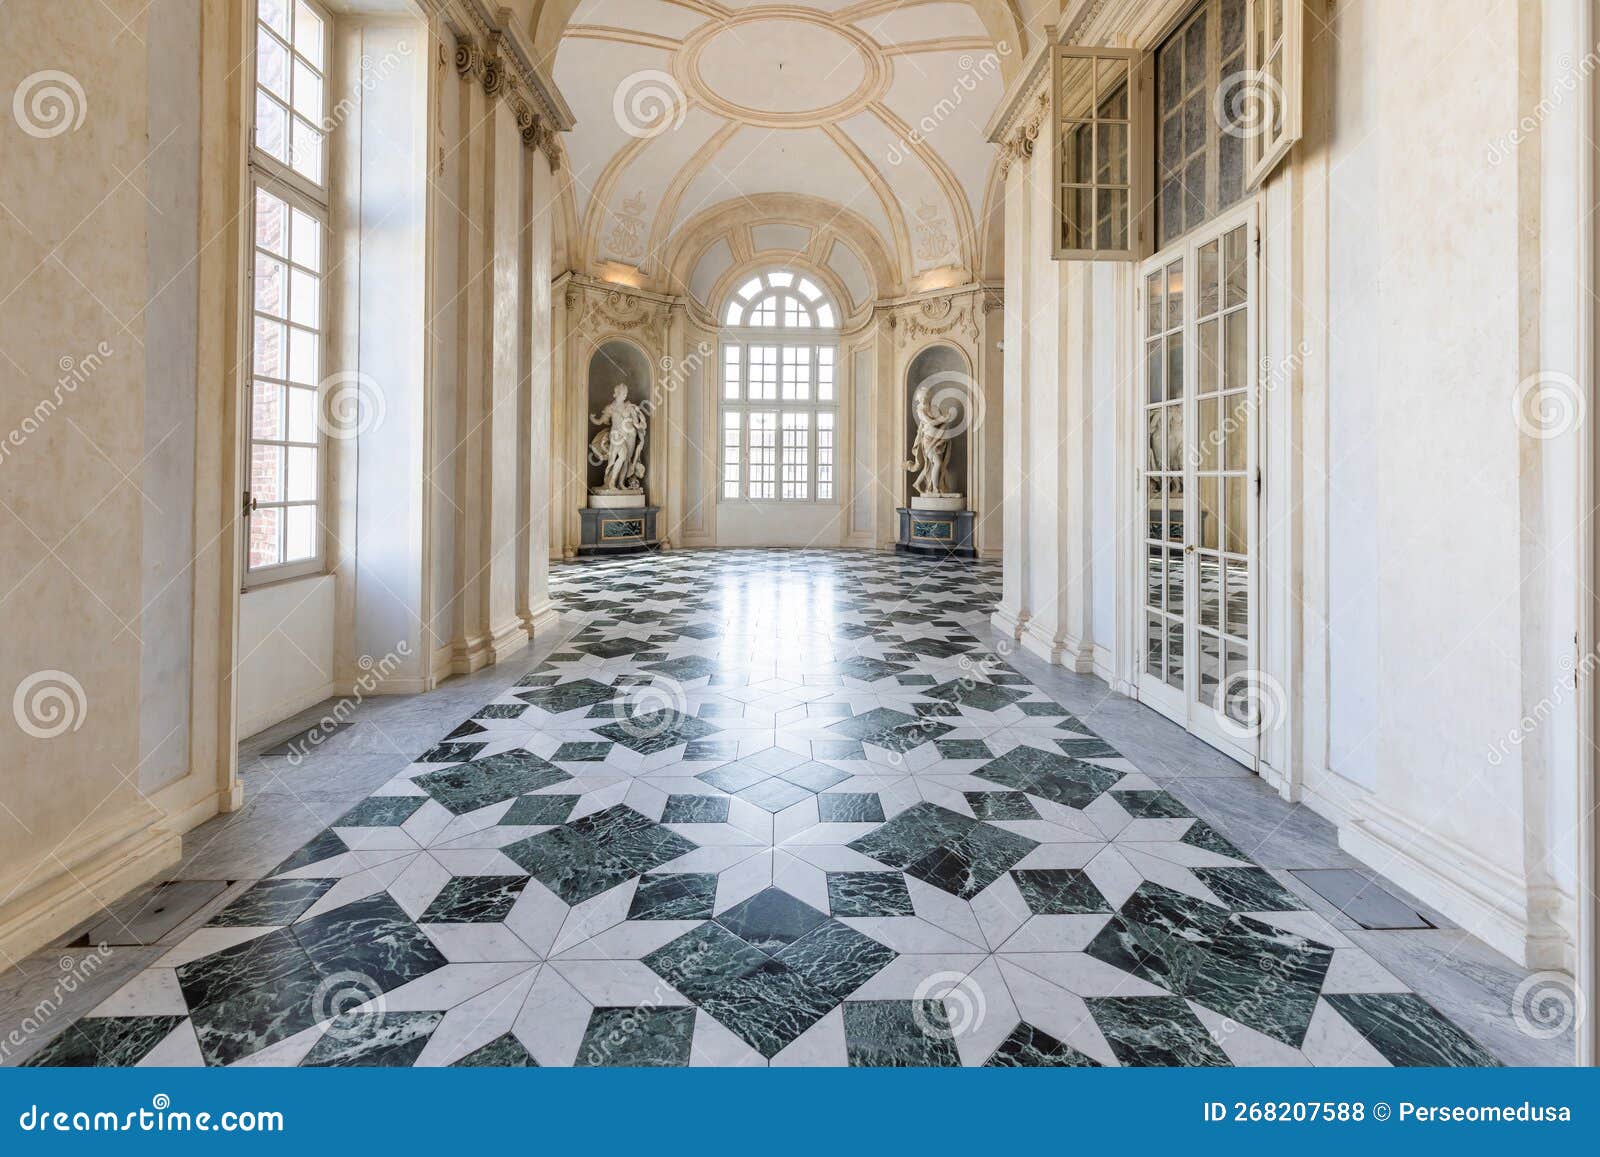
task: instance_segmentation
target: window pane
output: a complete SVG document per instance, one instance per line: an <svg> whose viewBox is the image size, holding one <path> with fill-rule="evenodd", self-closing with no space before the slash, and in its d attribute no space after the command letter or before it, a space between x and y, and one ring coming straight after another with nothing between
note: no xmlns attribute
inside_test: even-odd
<svg viewBox="0 0 1600 1157"><path fill-rule="evenodd" d="M287 0L257 0L257 18L283 36L287 37L289 33L289 17Z"/></svg>
<svg viewBox="0 0 1600 1157"><path fill-rule="evenodd" d="M738 303L730 303L727 308L725 319L725 324L730 325L737 325L741 324L743 309Z"/></svg>
<svg viewBox="0 0 1600 1157"><path fill-rule="evenodd" d="M258 90L256 100L255 139L256 147L278 160L286 160L288 155L288 111L278 104L264 91Z"/></svg>
<svg viewBox="0 0 1600 1157"><path fill-rule="evenodd" d="M789 500L806 500L809 496L810 451L810 413L789 411L782 414L782 477L781 498Z"/></svg>
<svg viewBox="0 0 1600 1157"><path fill-rule="evenodd" d="M817 412L817 467L816 471L817 487L817 497L819 501L831 501L834 495L834 414L830 411L821 410Z"/></svg>
<svg viewBox="0 0 1600 1157"><path fill-rule="evenodd" d="M303 0L297 0L294 22L294 36L296 50L318 66L322 65L323 21Z"/></svg>
<svg viewBox="0 0 1600 1157"><path fill-rule="evenodd" d="M792 327L809 324L809 314L802 306L799 299L785 296L783 300L784 306L784 325Z"/></svg>
<svg viewBox="0 0 1600 1157"><path fill-rule="evenodd" d="M817 286L808 279L803 278L799 281L798 288L801 294L805 296L807 300L814 302L822 296L821 291Z"/></svg>
<svg viewBox="0 0 1600 1157"><path fill-rule="evenodd" d="M730 400L736 400L740 397L741 375L741 351L739 346L724 346L724 398Z"/></svg>
<svg viewBox="0 0 1600 1157"><path fill-rule="evenodd" d="M318 450L307 447L287 447L286 452L286 476L285 497L290 501L313 501L317 498L319 489L317 464Z"/></svg>
<svg viewBox="0 0 1600 1157"><path fill-rule="evenodd" d="M741 473L742 444L741 415L737 411L725 411L723 417L723 498L738 498Z"/></svg>
<svg viewBox="0 0 1600 1157"><path fill-rule="evenodd" d="M314 334L304 329L291 328L289 332L289 369L288 376L291 381L305 385L315 385L318 380L316 338Z"/></svg>
<svg viewBox="0 0 1600 1157"><path fill-rule="evenodd" d="M289 162L296 172L319 185L322 180L322 159L321 152L322 134L307 122L297 117L293 119L293 154Z"/></svg>
<svg viewBox="0 0 1600 1157"><path fill-rule="evenodd" d="M767 274L767 280L772 286L789 287L793 282L794 276L791 272L785 271L775 271Z"/></svg>
<svg viewBox="0 0 1600 1157"><path fill-rule="evenodd" d="M272 92L287 104L289 97L289 53L287 48L265 30L258 29L256 61L256 79L258 84Z"/></svg>
<svg viewBox="0 0 1600 1157"><path fill-rule="evenodd" d="M778 387L778 346L752 345L749 350L748 385L748 396L751 400L764 401L776 400Z"/></svg>
<svg viewBox="0 0 1600 1157"><path fill-rule="evenodd" d="M258 187L256 191L255 213L256 221L256 244L271 252L283 256L287 256L287 206L281 199Z"/></svg>
<svg viewBox="0 0 1600 1157"><path fill-rule="evenodd" d="M251 451L251 477L250 492L255 500L260 503L281 501L283 497L283 447L255 443Z"/></svg>
<svg viewBox="0 0 1600 1157"><path fill-rule="evenodd" d="M305 505L286 508L285 547L285 562L303 561L315 557L317 553L315 541L316 506Z"/></svg>
<svg viewBox="0 0 1600 1157"><path fill-rule="evenodd" d="M782 350L782 396L785 401L810 400L811 350L809 346L785 346Z"/></svg>
<svg viewBox="0 0 1600 1157"><path fill-rule="evenodd" d="M834 350L830 347L818 347L817 352L817 386L816 393L819 401L832 401L834 397Z"/></svg>
<svg viewBox="0 0 1600 1157"><path fill-rule="evenodd" d="M283 414L283 387L268 382L258 382L253 385L251 396L251 433L253 438L276 440L281 439L284 433Z"/></svg>
<svg viewBox="0 0 1600 1157"><path fill-rule="evenodd" d="M257 374L273 377L285 377L286 361L286 328L283 324L259 317L255 320L253 353L254 367Z"/></svg>
<svg viewBox="0 0 1600 1157"><path fill-rule="evenodd" d="M313 123L321 123L323 114L322 78L302 61L296 61L294 67L293 107L295 111Z"/></svg>
<svg viewBox="0 0 1600 1157"><path fill-rule="evenodd" d="M317 414L317 394L315 390L285 387L287 413L286 440L296 442L315 443L318 439Z"/></svg>
<svg viewBox="0 0 1600 1157"><path fill-rule="evenodd" d="M314 271L320 271L321 225L316 219L296 208L292 213L292 246L290 256L295 263Z"/></svg>
<svg viewBox="0 0 1600 1157"><path fill-rule="evenodd" d="M756 278L749 281L742 286L738 292L738 296L745 299L748 299L762 288L762 282L760 278Z"/></svg>
<svg viewBox="0 0 1600 1157"><path fill-rule="evenodd" d="M761 301L753 308L748 323L753 326L774 326L777 322L777 300L775 296L769 296Z"/></svg>
<svg viewBox="0 0 1600 1157"><path fill-rule="evenodd" d="M777 438L777 412L757 411L749 414L749 479L748 496L753 499L770 499L776 496Z"/></svg>
<svg viewBox="0 0 1600 1157"><path fill-rule="evenodd" d="M277 565L283 561L280 533L282 509L278 508L259 509L251 514L249 522L249 567L254 568Z"/></svg>
<svg viewBox="0 0 1600 1157"><path fill-rule="evenodd" d="M832 307L827 304L822 304L817 309L817 324L824 327L831 327L835 324L834 319L834 313Z"/></svg>
<svg viewBox="0 0 1600 1157"><path fill-rule="evenodd" d="M314 328L320 328L320 286L318 277L297 269L291 274L291 308L290 319L299 324Z"/></svg>
<svg viewBox="0 0 1600 1157"><path fill-rule="evenodd" d="M287 314L285 296L287 268L282 262L258 251L254 276L255 310L281 318Z"/></svg>

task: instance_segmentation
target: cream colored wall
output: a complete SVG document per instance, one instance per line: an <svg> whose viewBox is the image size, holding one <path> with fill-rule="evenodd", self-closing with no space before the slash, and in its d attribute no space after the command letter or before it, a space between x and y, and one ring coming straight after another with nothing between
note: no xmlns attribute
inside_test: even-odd
<svg viewBox="0 0 1600 1157"><path fill-rule="evenodd" d="M335 578L331 575L315 575L253 590L240 597L238 732L246 738L335 694Z"/></svg>
<svg viewBox="0 0 1600 1157"><path fill-rule="evenodd" d="M1583 159L1574 95L1553 103L1577 4L1464 0L1342 0L1308 50L1307 136L1259 197L1262 240L1260 342L1274 385L1263 393L1262 672L1283 691L1284 711L1262 737L1260 775L1336 821L1345 847L1505 953L1536 967L1572 965L1576 703L1569 684L1577 628L1576 431L1541 438L1519 430L1511 409L1518 384L1560 365L1580 366L1582 306L1570 255L1581 247L1576 175ZM1136 468L1127 425L1137 403L1130 267L1050 261L1047 133L1029 159L1017 132L1037 107L1022 99L1010 133L1014 160L1006 184L1007 350L1007 483L1005 578L996 624L1042 654L1075 637L1092 648L1096 672L1126 692L1137 674L1132 503L1118 483ZM1487 150L1535 113L1542 131L1497 161ZM1475 34L1440 39L1445 24Z"/></svg>
<svg viewBox="0 0 1600 1157"><path fill-rule="evenodd" d="M181 831L237 801L224 713L233 634L219 637L219 597L233 580L232 501L219 504L215 487L196 492L194 479L223 461L222 428L228 418L224 326L199 303L226 303L227 216L202 178L227 150L228 5L162 0L130 13L28 0L0 7L0 81L29 111L0 119L0 201L8 207L0 228L0 365L0 606L5 628L0 687L14 709L0 717L9 753L0 788L0 960L16 958L178 859Z"/></svg>

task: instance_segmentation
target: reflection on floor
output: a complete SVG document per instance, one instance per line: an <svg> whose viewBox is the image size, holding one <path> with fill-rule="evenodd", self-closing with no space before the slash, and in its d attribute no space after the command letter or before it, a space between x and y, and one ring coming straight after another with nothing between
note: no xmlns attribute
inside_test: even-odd
<svg viewBox="0 0 1600 1157"><path fill-rule="evenodd" d="M554 585L576 633L402 768L373 760L376 791L334 815L299 850L212 898L193 928L148 950L120 986L25 1059L32 1064L497 1065L964 1065L1495 1064L1497 1059L1297 894L993 651L985 620L999 572L867 553L730 551L669 555L559 567ZM327 809L314 781L285 789L308 813ZM204 831L185 875L206 879ZM235 863L259 845L233 840Z"/></svg>

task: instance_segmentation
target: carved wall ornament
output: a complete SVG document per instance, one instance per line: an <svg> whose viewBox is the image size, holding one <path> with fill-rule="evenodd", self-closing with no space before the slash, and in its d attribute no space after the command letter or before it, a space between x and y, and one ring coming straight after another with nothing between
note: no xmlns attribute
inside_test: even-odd
<svg viewBox="0 0 1600 1157"><path fill-rule="evenodd" d="M613 225L605 241L606 248L616 257L626 260L634 260L643 255L645 247L645 236L648 226L644 216L647 205L645 193L642 189L634 195L624 199L620 209L612 211Z"/></svg>
<svg viewBox="0 0 1600 1157"><path fill-rule="evenodd" d="M938 261L948 255L954 246L947 225L936 204L923 198L917 211L918 222L915 227L917 238L917 257L924 261Z"/></svg>
<svg viewBox="0 0 1600 1157"><path fill-rule="evenodd" d="M927 337L965 338L974 345L979 340L979 328L974 314L971 290L962 294L928 298L912 306L904 306L889 314L889 324L898 344L902 345Z"/></svg>

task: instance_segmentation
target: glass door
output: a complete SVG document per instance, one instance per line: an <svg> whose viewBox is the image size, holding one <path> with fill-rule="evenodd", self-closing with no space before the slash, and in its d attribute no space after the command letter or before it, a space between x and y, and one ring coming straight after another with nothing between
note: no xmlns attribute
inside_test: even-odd
<svg viewBox="0 0 1600 1157"><path fill-rule="evenodd" d="M1257 752L1256 544L1258 540L1257 393L1255 314L1254 207L1229 215L1144 264L1140 292L1142 354L1140 481L1145 506L1141 560L1140 636L1142 645L1139 698L1222 750L1252 764Z"/></svg>

